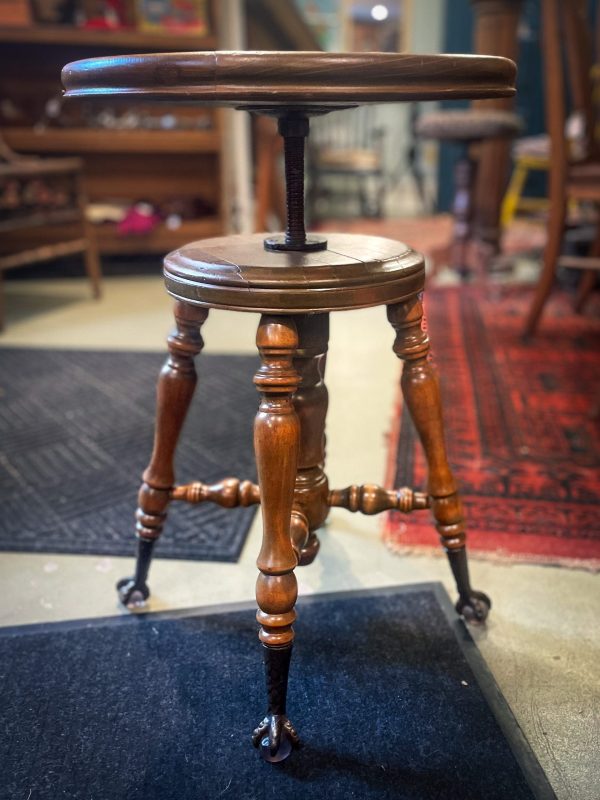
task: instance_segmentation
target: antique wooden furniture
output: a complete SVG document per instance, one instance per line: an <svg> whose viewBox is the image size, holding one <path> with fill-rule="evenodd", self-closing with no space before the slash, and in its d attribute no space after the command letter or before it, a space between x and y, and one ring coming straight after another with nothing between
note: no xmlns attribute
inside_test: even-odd
<svg viewBox="0 0 600 800"><path fill-rule="evenodd" d="M320 200L325 197L340 196L351 202L357 199L359 216L379 218L383 215L386 185L386 175L384 169L384 141L385 129L377 122L376 109L363 107L349 113L353 118L344 120L341 114L316 119L310 141L308 165L310 191L307 198L308 212L312 220L324 215L319 210Z"/></svg>
<svg viewBox="0 0 600 800"><path fill-rule="evenodd" d="M499 251L500 228L500 209L508 172L510 141L519 132L521 123L517 115L512 112L513 97L498 97L474 101L468 110L442 110L424 114L417 123L417 133L426 138L455 142L461 146L462 153L455 166L454 181L455 193L452 211L455 219L454 234L451 252L451 266L464 276L468 273L468 244L476 239L478 244L478 260L483 266ZM516 32L522 0L471 0L474 18L474 49L476 53L490 54L515 60L517 47Z"/></svg>
<svg viewBox="0 0 600 800"><path fill-rule="evenodd" d="M3 271L76 254L82 254L94 297L101 297L101 270L93 234L86 219L86 200L82 183L82 161L76 158L57 158L43 159L31 156L25 157L13 152L0 137L0 331L3 327ZM31 239L39 228L51 232L35 244ZM41 196L51 194L54 186L54 195L45 199Z"/></svg>
<svg viewBox="0 0 600 800"><path fill-rule="evenodd" d="M147 577L153 546L163 527L169 501L215 502L226 507L261 503L264 530L256 591L269 701L267 715L254 734L254 742L268 761L284 760L298 740L285 709L297 590L295 566L312 562L320 546L316 533L333 505L373 515L390 508L405 512L430 506L459 589L458 611L472 621L484 621L490 605L488 597L470 587L465 546L465 529L458 491L446 459L438 383L430 361L428 337L422 329L423 257L401 242L359 235L306 236L304 221L304 152L310 116L365 103L448 97L502 96L514 92L514 64L501 58L358 54L226 52L137 56L125 59L91 60L68 65L62 72L68 97L94 97L102 94L227 105L277 117L285 154L287 221L285 234L223 237L192 243L166 256L164 273L168 292L175 298L176 331L169 337L169 357L159 379L156 438L150 465L144 473L137 514L138 556L135 575L117 584L121 600L132 607L148 599ZM324 431L327 403L324 370L330 312L384 304L396 335L394 351L405 363L401 385L430 463L430 476L426 492L403 488L388 490L370 483L330 491L324 467ZM261 313L256 342L263 363L254 379L261 398L254 432L259 485L232 477L216 485L175 486L172 455L197 381L193 358L203 347L200 329L212 307Z"/></svg>
<svg viewBox="0 0 600 800"><path fill-rule="evenodd" d="M475 185L478 163L471 151L472 147L488 140L510 139L518 132L520 125L518 118L512 112L504 111L467 109L469 110L444 110L424 115L417 123L417 133L422 137L461 143L463 147L461 156L456 163L454 176L455 192L452 209L454 220L454 226L451 259L451 267L465 277L470 271L469 247L474 237L475 208L474 203Z"/></svg>
<svg viewBox="0 0 600 800"><path fill-rule="evenodd" d="M487 256L494 256L500 249L501 228L500 217L503 197L509 172L511 142L508 137L484 139L477 147L477 173L474 189L474 204L476 211L476 221L477 235ZM517 32L524 0L471 0L474 17L473 43L475 53L501 56L517 62L518 50ZM514 98L507 97L474 101L473 108L479 110L495 110L509 112L513 110Z"/></svg>
<svg viewBox="0 0 600 800"><path fill-rule="evenodd" d="M551 152L549 178L550 212L548 222L548 238L544 253L542 270L525 325L524 335L531 336L535 332L554 283L557 266L579 267L585 270L576 304L579 309L595 279L595 270L600 269L600 224L597 223L597 233L589 257L569 256L560 257L569 201L584 201L594 204L600 211L600 150L594 134L595 118L592 100L593 92L591 73L591 43L585 15L585 4L579 0L569 3L560 3L555 0L544 0L542 7L544 73L547 123ZM572 110L580 113L584 134L575 153L570 145L565 133L565 122L568 116L566 83L563 68L563 54L565 50Z"/></svg>

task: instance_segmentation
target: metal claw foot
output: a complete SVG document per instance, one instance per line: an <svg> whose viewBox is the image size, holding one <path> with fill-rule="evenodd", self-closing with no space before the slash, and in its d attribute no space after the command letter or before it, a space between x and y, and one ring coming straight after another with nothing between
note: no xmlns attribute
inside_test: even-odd
<svg viewBox="0 0 600 800"><path fill-rule="evenodd" d="M261 757L266 761L272 763L278 763L288 758L293 749L300 746L300 740L290 720L283 714L267 715L252 734L253 745L259 749Z"/></svg>
<svg viewBox="0 0 600 800"><path fill-rule="evenodd" d="M473 624L481 624L485 622L491 607L491 600L487 595L481 592L472 590L468 598L459 598L455 607L457 612L462 615L466 622Z"/></svg>
<svg viewBox="0 0 600 800"><path fill-rule="evenodd" d="M120 602L130 609L138 609L144 607L150 594L150 590L145 582L140 585L136 584L135 579L131 577L119 580L116 586Z"/></svg>

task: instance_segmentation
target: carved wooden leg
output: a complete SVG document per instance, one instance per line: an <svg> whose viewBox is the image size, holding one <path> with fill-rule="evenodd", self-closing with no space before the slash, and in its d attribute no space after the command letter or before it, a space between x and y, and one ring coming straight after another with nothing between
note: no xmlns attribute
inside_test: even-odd
<svg viewBox="0 0 600 800"><path fill-rule="evenodd" d="M124 578L117 583L119 598L129 607L138 607L144 604L149 595L149 590L146 582L155 542L161 534L174 481L174 452L196 386L197 378L193 357L202 351L203 345L200 329L207 317L209 310L178 301L175 305L175 316L176 328L168 337L169 356L160 374L157 389L157 406L154 445L150 463L143 475L143 481L138 496L139 506L136 513L138 545L135 575L131 578Z"/></svg>
<svg viewBox="0 0 600 800"><path fill-rule="evenodd" d="M421 327L423 312L421 298L413 297L408 302L388 306L388 319L396 331L394 353L405 362L401 382L404 397L425 451L429 469L428 487L434 518L458 588L459 596L456 608L469 622L483 622L487 616L491 603L485 594L471 590L465 545L465 527L460 499L446 456L439 384L436 372L428 359L429 343L427 334Z"/></svg>
<svg viewBox="0 0 600 800"><path fill-rule="evenodd" d="M262 316L257 334L257 344L263 363L254 380L262 397L255 423L254 441L260 490L263 522L263 540L257 563L260 573L255 587L258 606L257 619L261 626L259 638L263 645L268 696L268 714L253 733L253 742L265 760L273 762L284 760L298 742L298 737L286 715L287 679L294 635L292 625L296 617L294 607L297 596L297 583L294 573L297 557L292 545L290 529L301 427L291 398L300 382L292 360L298 344L295 322L291 317Z"/></svg>
<svg viewBox="0 0 600 800"><path fill-rule="evenodd" d="M299 554L299 565L306 565L313 561L319 549L319 541L315 531L324 524L329 512L328 495L328 481L324 471L325 455L325 425L328 403L328 393L324 381L324 372L329 333L329 314L298 316L296 320L299 338L299 346L292 364L299 374L301 382L293 398L294 405L300 421L300 447L295 489L291 532L293 544Z"/></svg>

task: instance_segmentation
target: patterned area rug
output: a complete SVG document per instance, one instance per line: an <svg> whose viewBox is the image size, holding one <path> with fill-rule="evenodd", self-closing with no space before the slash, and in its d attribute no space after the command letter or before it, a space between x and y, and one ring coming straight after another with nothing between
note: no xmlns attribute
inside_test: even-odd
<svg viewBox="0 0 600 800"><path fill-rule="evenodd" d="M597 410L600 397L600 320L592 308L584 318L573 314L567 297L557 294L549 304L537 337L528 346L521 343L520 334L531 294L523 289L486 290L467 287L426 291L426 316L434 351L434 359L440 371L450 459L461 488L467 512L470 551L481 555L600 568L600 434ZM426 486L426 464L407 410L400 405L392 440L388 485ZM437 549L437 534L426 514L414 514L409 518L395 514L387 519L385 536L392 549Z"/></svg>
<svg viewBox="0 0 600 800"><path fill-rule="evenodd" d="M0 354L0 550L115 555L134 555L134 514L141 473L148 462L152 445L156 380L165 353L64 351L2 348ZM200 379L177 454L176 468L178 483L199 480L210 483L229 475L255 480L252 429L259 398L251 380L258 364L253 356L200 356L196 361ZM239 556L256 509L250 508L227 510L209 503L196 507L174 502L170 507L166 526L155 552L158 557L236 562Z"/></svg>

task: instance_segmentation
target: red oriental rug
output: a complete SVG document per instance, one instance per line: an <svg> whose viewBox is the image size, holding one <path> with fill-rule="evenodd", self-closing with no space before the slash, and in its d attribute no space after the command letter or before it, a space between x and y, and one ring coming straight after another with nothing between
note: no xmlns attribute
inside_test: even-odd
<svg viewBox="0 0 600 800"><path fill-rule="evenodd" d="M449 457L460 486L467 514L469 551L475 555L600 569L600 424L597 411L600 400L600 319L591 311L584 317L573 315L567 297L557 294L549 303L538 334L530 345L523 344L520 335L531 292L520 288L486 290L469 287L429 290L425 296L426 318L441 379ZM394 426L387 485L423 488L426 483L426 463L408 412L400 402ZM436 533L426 511L410 515L388 514L384 535L391 549L417 551L440 550Z"/></svg>

